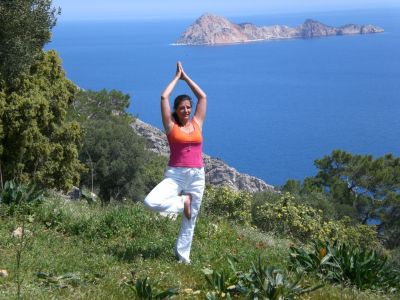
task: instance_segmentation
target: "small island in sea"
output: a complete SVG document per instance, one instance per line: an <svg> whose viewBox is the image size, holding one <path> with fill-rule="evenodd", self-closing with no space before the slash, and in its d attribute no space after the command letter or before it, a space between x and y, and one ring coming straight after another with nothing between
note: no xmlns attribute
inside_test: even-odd
<svg viewBox="0 0 400 300"><path fill-rule="evenodd" d="M349 35L362 34L379 33L384 31L383 29L374 25L363 25L349 24L338 27L332 27L311 19L307 19L304 23L294 28L284 25L277 25L258 27L250 23L245 23L237 24L233 23L224 17L206 13L199 18L190 26L185 30L175 44L178 45L204 45L229 44L283 39L306 38L321 37L341 35Z"/></svg>

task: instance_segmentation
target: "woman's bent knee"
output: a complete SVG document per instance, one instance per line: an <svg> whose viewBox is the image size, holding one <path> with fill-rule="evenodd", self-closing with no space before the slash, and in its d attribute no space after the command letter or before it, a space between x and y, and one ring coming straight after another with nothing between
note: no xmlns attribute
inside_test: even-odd
<svg viewBox="0 0 400 300"><path fill-rule="evenodd" d="M148 194L144 200L144 203L147 208L152 209L157 205L154 203L154 199L152 198L150 194L149 195Z"/></svg>

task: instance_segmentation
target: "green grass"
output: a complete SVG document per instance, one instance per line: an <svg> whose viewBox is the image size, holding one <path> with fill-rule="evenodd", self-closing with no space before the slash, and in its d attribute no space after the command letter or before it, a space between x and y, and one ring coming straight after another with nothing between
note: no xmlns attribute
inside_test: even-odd
<svg viewBox="0 0 400 300"><path fill-rule="evenodd" d="M290 240L262 233L255 229L231 224L226 221L202 214L199 216L192 248L192 265L177 264L174 255L174 245L180 224L180 219L173 221L146 210L142 204L98 206L89 206L82 202L67 202L56 199L48 199L39 207L35 209L32 221L25 226L33 234L25 239L26 245L22 253L21 275L23 279L22 286L22 299L134 299L134 294L128 286L133 280L132 272L139 278L150 277L158 291L177 286L181 292L176 299L190 299L205 298L207 286L201 269L208 268L229 273L228 254L238 258L237 269L247 270L259 255L270 264L285 269L288 263ZM11 237L11 232L21 224L14 218L4 213L4 207L0 206L0 269L7 269L9 277L0 277L0 299L15 299L17 287L16 280L16 248L19 241ZM328 285L306 296L303 299L396 299L397 295L385 295L367 291L361 292L351 288ZM38 278L37 272L52 274L53 278L70 273L74 275L74 280L59 279L54 281ZM315 279L304 278L306 282L315 283ZM196 292L191 294L189 290Z"/></svg>

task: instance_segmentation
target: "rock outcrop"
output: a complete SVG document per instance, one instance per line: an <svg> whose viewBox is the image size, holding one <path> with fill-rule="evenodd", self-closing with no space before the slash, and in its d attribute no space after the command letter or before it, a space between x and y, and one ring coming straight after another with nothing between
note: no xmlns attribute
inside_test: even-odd
<svg viewBox="0 0 400 300"><path fill-rule="evenodd" d="M268 190L273 191L274 187L266 183L260 179L246 174L240 173L235 169L227 165L226 163L219 159L211 157L203 153L203 159L205 164L206 182L212 185L220 186L223 185L227 185L236 190L245 190L251 192L256 192ZM167 139L165 135L161 130L138 119L130 125L137 134L138 134L146 139L148 149L158 154L169 157L169 148Z"/></svg>
<svg viewBox="0 0 400 300"><path fill-rule="evenodd" d="M332 27L311 19L306 20L302 25L292 28L285 25L278 25L258 27L250 23L236 24L223 17L211 14L204 14L193 23L181 36L175 44L182 45L202 45L225 44L240 43L264 40L289 39L294 38L308 38L341 35L366 34L384 32L382 28L372 25L360 25L350 24L339 27Z"/></svg>

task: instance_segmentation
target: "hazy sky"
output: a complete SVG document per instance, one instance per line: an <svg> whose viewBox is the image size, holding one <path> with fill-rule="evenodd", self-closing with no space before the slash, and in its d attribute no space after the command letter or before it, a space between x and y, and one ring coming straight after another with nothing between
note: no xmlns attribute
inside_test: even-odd
<svg viewBox="0 0 400 300"><path fill-rule="evenodd" d="M303 1L299 0L200 0L194 1L172 0L54 0L54 5L62 8L62 14L59 20L69 20L84 19L88 20L105 19L176 19L197 17L205 12L209 12L219 14L226 16L241 16L261 14L302 12L313 11L322 11L393 7L400 7L400 0L307 0Z"/></svg>

